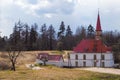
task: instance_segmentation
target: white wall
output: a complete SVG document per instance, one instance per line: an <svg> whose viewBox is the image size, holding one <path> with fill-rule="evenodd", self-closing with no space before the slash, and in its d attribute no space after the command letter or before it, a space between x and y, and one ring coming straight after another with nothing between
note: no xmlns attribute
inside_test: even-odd
<svg viewBox="0 0 120 80"><path fill-rule="evenodd" d="M53 65L60 67L63 67L64 63L63 64L63 59L59 60L61 61L52 61L48 60L46 63L46 64ZM43 63L41 60L37 59L36 58L36 63Z"/></svg>
<svg viewBox="0 0 120 80"><path fill-rule="evenodd" d="M76 60L78 63L78 67L83 67L83 62L86 62L86 67L90 67L94 66L94 62L96 62L96 67L102 66L102 62L104 62L104 67L113 67L114 63L113 54L111 53L101 53L103 54L99 53L72 53L71 52L70 57L71 66L76 66L75 62L76 64ZM104 55L105 60L101 60L101 55ZM83 55L86 55L86 60L83 60ZM75 59L75 56L78 55L78 60ZM94 55L96 55L96 60L94 60Z"/></svg>

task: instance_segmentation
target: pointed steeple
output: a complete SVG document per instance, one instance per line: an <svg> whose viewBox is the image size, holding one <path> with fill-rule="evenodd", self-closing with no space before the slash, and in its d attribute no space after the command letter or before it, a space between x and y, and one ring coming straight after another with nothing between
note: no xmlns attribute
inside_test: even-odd
<svg viewBox="0 0 120 80"><path fill-rule="evenodd" d="M101 38L102 32L100 20L99 10L98 9L98 14L96 26L96 38L95 36L96 40L100 40Z"/></svg>
<svg viewBox="0 0 120 80"><path fill-rule="evenodd" d="M99 12L98 10L98 14L96 27L96 31L103 31L101 30L101 26L100 19Z"/></svg>

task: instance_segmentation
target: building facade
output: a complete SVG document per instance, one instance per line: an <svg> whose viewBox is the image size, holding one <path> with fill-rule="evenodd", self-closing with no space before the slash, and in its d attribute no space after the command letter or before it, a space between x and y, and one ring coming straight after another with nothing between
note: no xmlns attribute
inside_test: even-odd
<svg viewBox="0 0 120 80"><path fill-rule="evenodd" d="M107 53L71 53L70 56L70 62L71 62L70 66L73 67L113 67L114 63L113 58L113 54L109 52Z"/></svg>
<svg viewBox="0 0 120 80"><path fill-rule="evenodd" d="M75 67L113 67L114 65L114 60L112 51L111 47L109 47L103 43L102 38L102 32L99 13L98 11L97 23L96 26L96 30L95 39L84 39L73 49L73 53L70 53L69 56L70 56L68 62L69 63L68 66Z"/></svg>

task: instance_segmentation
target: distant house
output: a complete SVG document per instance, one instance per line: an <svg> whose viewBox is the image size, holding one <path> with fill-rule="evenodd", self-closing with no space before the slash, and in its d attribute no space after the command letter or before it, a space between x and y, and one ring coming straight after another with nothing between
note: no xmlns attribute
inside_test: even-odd
<svg viewBox="0 0 120 80"><path fill-rule="evenodd" d="M47 59L46 64L50 65L54 65L59 67L63 67L63 64L64 60L62 55L51 55L47 53L39 53L36 60L37 63L43 64L42 58L45 57Z"/></svg>
<svg viewBox="0 0 120 80"><path fill-rule="evenodd" d="M70 53L69 56L69 61L68 59L69 66L76 67L113 67L114 63L113 55L112 50L112 49L103 43L101 35L102 35L101 25L100 22L100 17L98 12L98 15L96 29L96 34L95 39L84 39L73 49L73 53Z"/></svg>

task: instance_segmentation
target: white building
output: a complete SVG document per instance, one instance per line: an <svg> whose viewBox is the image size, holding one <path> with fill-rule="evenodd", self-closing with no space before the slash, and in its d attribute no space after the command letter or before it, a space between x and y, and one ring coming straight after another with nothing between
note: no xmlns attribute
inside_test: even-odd
<svg viewBox="0 0 120 80"><path fill-rule="evenodd" d="M100 21L100 17L98 12L98 15L96 29L96 34L95 39L84 39L74 48L73 53L70 53L69 55L68 66L75 67L113 67L114 63L113 54L111 48L106 46L102 41L102 36L101 38L102 33Z"/></svg>
<svg viewBox="0 0 120 80"><path fill-rule="evenodd" d="M113 67L114 63L113 56L113 54L108 52L109 53L101 53L103 54L99 53L72 53L71 52L70 57L69 64L70 62L69 66L74 67Z"/></svg>
<svg viewBox="0 0 120 80"><path fill-rule="evenodd" d="M43 64L44 64L44 60L47 60L45 61L47 65L54 65L59 67L63 67L64 62L63 57L62 55L51 55L47 53L39 53L36 60L36 63Z"/></svg>

